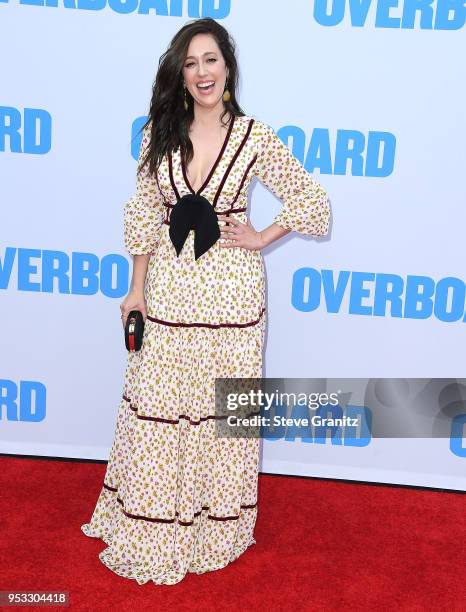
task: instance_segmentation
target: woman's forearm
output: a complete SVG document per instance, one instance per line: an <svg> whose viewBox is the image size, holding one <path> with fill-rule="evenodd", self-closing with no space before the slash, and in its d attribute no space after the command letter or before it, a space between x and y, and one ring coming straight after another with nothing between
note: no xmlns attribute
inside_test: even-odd
<svg viewBox="0 0 466 612"><path fill-rule="evenodd" d="M287 234L291 231L280 226L278 224L272 223L269 227L259 232L261 236L264 248L279 238Z"/></svg>
<svg viewBox="0 0 466 612"><path fill-rule="evenodd" d="M142 255L133 255L133 269L131 285L130 290L140 292L144 292L144 288L145 280L149 261L151 254L144 254Z"/></svg>

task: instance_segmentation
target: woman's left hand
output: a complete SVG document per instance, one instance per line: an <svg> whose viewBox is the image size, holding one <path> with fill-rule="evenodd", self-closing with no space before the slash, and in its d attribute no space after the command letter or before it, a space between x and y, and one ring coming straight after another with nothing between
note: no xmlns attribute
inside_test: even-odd
<svg viewBox="0 0 466 612"><path fill-rule="evenodd" d="M265 247L261 233L256 231L253 227L249 219L248 219L246 224L234 218L230 217L226 220L219 220L219 224L221 232L221 238L230 241L226 243L218 242L219 246L228 248L235 247L241 247L250 250L259 250Z"/></svg>

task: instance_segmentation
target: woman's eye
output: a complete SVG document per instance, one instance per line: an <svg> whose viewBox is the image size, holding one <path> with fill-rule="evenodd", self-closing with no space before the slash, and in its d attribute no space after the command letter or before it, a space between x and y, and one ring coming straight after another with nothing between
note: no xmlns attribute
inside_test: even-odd
<svg viewBox="0 0 466 612"><path fill-rule="evenodd" d="M188 68L192 66L193 64L194 66L194 62L190 62L187 64L185 64L185 67ZM215 58L210 58L206 61L210 62L211 61L215 62L218 60Z"/></svg>

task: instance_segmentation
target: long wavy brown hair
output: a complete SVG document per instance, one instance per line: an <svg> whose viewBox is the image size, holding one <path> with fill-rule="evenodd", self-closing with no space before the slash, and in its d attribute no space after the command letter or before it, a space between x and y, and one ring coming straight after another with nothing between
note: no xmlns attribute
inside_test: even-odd
<svg viewBox="0 0 466 612"><path fill-rule="evenodd" d="M227 87L230 93L230 100L224 103L221 122L227 113L237 116L245 115L237 101L236 93L239 77L237 61L235 55L235 42L227 30L212 18L204 18L189 22L182 27L172 39L168 48L160 58L158 68L153 85L148 119L141 129L140 134L150 124L150 140L146 154L138 169L138 174L149 163L148 174L155 174L165 154L174 152L180 146L185 155L186 164L193 158L193 148L189 135L189 129L194 117L194 100L186 88L186 99L188 103L188 111L184 107L184 98L182 70L191 39L197 34L208 33L214 37L224 58L228 73Z"/></svg>

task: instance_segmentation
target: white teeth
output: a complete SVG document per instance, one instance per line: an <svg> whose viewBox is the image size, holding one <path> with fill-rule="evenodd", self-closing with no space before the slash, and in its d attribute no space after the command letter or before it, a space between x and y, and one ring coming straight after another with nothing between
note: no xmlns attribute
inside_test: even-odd
<svg viewBox="0 0 466 612"><path fill-rule="evenodd" d="M205 88L209 86L214 84L213 80L212 82L209 83L199 84L198 85L199 88Z"/></svg>

